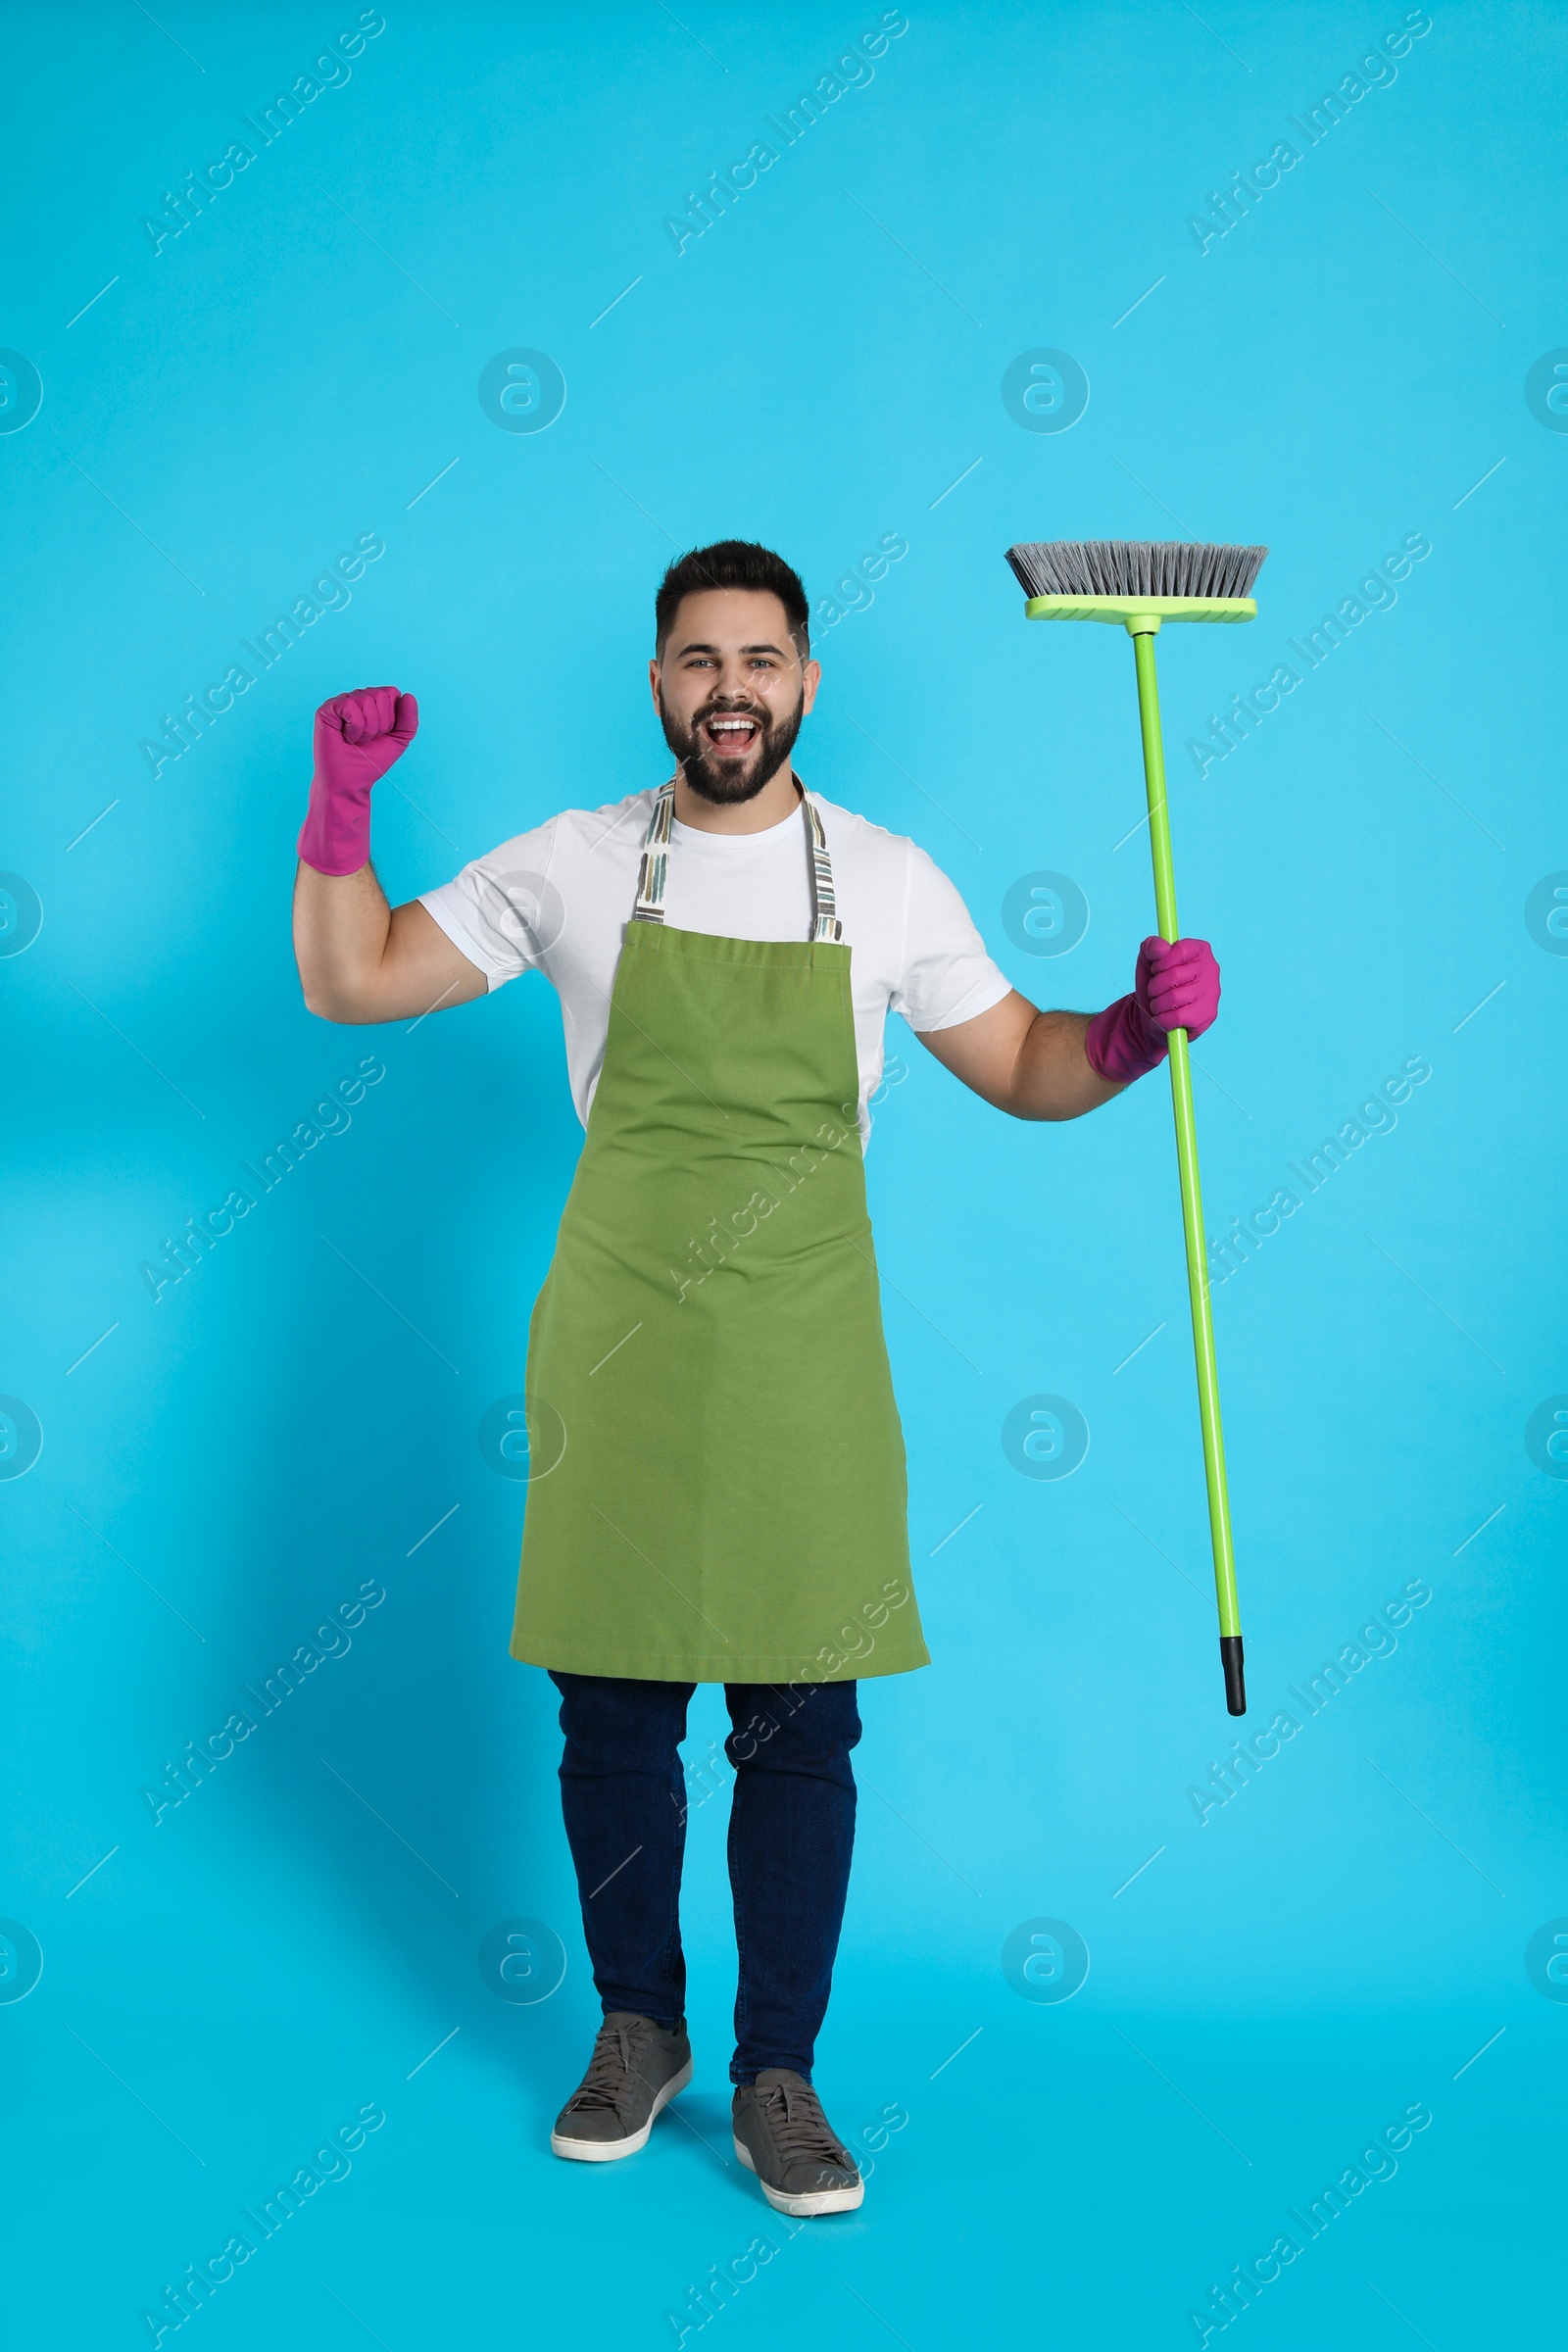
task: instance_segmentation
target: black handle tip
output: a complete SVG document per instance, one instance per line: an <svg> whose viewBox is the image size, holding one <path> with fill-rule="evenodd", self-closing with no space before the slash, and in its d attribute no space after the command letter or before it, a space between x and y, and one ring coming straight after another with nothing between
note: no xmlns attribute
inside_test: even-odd
<svg viewBox="0 0 1568 2352"><path fill-rule="evenodd" d="M1245 1715L1247 1708L1245 1682L1243 1638L1239 1635L1229 1636L1221 1635L1220 1645L1228 1712L1233 1716Z"/></svg>

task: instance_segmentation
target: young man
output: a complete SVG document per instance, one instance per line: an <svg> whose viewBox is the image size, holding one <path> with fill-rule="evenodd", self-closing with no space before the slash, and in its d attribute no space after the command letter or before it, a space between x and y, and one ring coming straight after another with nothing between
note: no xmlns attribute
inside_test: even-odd
<svg viewBox="0 0 1568 2352"><path fill-rule="evenodd" d="M1033 1007L992 963L956 891L920 849L805 788L790 756L819 685L800 578L767 549L729 541L682 557L659 588L650 689L675 766L669 781L590 812L569 808L416 900L390 910L369 863L369 788L414 740L415 699L385 687L333 698L316 713L314 784L301 840L293 932L307 1004L331 1021L380 1022L469 1000L526 970L543 970L562 998L572 1098L587 1134L530 1330L525 1385L532 1460L512 1654L547 1668L562 1697L564 1813L605 2027L550 2142L560 2156L598 2162L640 2150L662 2106L691 2080L678 1903L686 1807L678 1747L696 1682L722 1681L733 1727L729 1857L739 1954L733 2119L736 2152L778 2210L808 2216L858 2206L863 2184L811 2084L852 1861L858 1680L928 1663L909 1577L904 1449L884 1341L861 1157L891 1003L943 1064L990 1103L1021 1119L1063 1120L1092 1109L1163 1058L1170 1027L1200 1035L1218 1010L1218 967L1203 941L1143 942L1134 991L1095 1017Z"/></svg>

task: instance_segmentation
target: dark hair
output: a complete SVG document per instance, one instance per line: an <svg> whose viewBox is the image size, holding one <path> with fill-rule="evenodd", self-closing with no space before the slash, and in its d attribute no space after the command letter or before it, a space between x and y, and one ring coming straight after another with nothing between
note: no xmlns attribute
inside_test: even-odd
<svg viewBox="0 0 1568 2352"><path fill-rule="evenodd" d="M736 589L774 594L784 607L792 641L803 663L809 657L808 603L799 574L777 554L760 544L728 539L683 555L667 568L656 597L656 655L661 658L678 607L685 595L712 589Z"/></svg>

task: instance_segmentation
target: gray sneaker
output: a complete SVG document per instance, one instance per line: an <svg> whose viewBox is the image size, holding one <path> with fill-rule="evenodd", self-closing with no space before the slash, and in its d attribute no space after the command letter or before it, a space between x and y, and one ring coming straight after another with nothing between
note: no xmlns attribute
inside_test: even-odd
<svg viewBox="0 0 1568 2352"><path fill-rule="evenodd" d="M815 2090L794 2070L773 2068L761 2070L755 2083L735 2088L732 2124L736 2158L757 2175L769 2205L791 2216L808 2217L858 2208L863 2198L863 2183L853 2156L832 2132Z"/></svg>
<svg viewBox="0 0 1568 2352"><path fill-rule="evenodd" d="M593 2055L583 2081L559 2116L551 2135L551 2148L560 2157L591 2162L614 2160L644 2148L659 2111L690 2082L694 2066L684 2023L668 2030L636 2013L610 2012L596 2038Z"/></svg>

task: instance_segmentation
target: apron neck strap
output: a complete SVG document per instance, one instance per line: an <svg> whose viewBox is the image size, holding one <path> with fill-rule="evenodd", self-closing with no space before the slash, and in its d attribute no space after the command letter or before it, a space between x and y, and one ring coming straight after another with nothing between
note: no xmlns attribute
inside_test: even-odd
<svg viewBox="0 0 1568 2352"><path fill-rule="evenodd" d="M662 923L671 827L673 821L675 781L672 776L657 792L639 865L638 888L631 920ZM826 838L818 810L803 785L801 804L806 832L812 914L809 938L812 942L834 942L843 940L843 922L837 917L834 879Z"/></svg>

